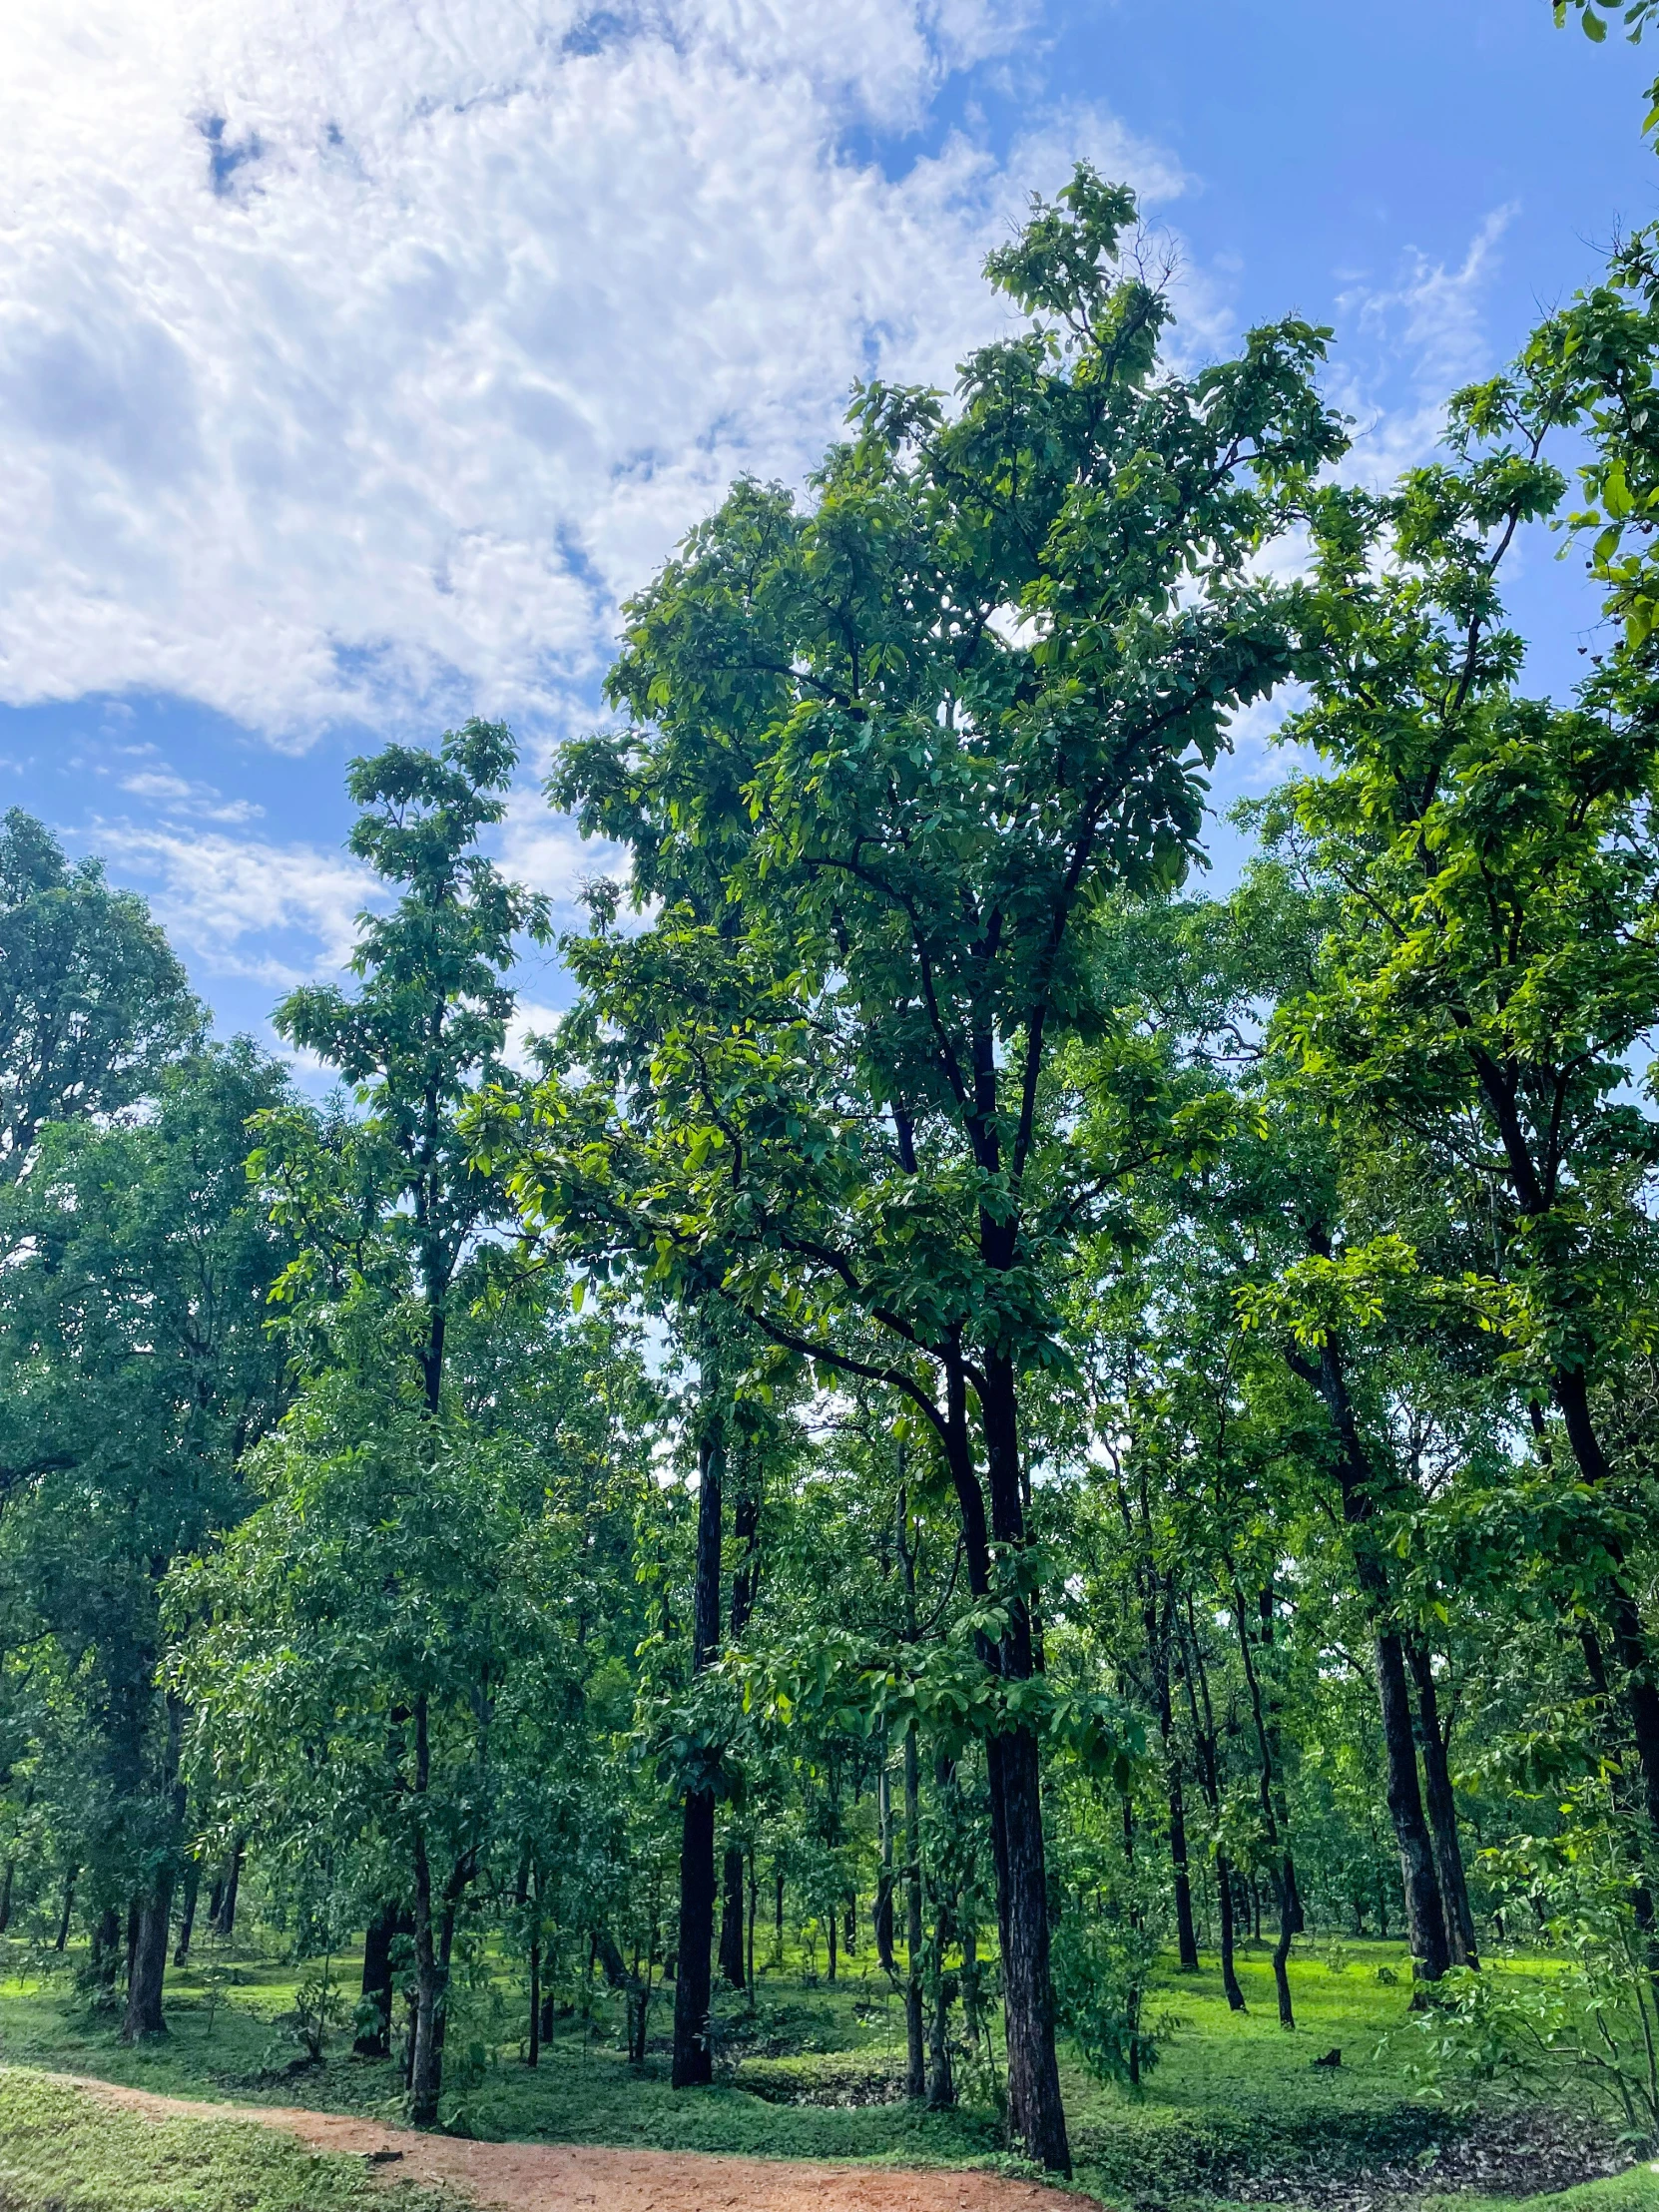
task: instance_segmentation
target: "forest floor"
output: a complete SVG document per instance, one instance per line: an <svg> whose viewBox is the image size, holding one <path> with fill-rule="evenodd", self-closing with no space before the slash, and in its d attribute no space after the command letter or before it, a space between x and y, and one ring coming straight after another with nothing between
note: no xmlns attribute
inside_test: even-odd
<svg viewBox="0 0 1659 2212"><path fill-rule="evenodd" d="M667 2005L658 2006L646 2069L627 2065L616 2000L596 1990L590 2016L565 2018L534 2072L524 2064L512 1982L485 1970L463 1992L450 2035L443 2135L392 2135L402 2096L396 2067L350 2057L348 2029L335 2028L323 2063L303 2064L285 2019L294 2005L296 1967L249 1945L210 1946L170 1981L169 2036L133 2049L75 1987L72 1967L21 1943L0 1946L0 2057L10 2066L75 2076L201 2106L168 2124L201 2126L233 2106L259 2111L362 2161L376 2149L403 2152L375 2169L515 2206L742 2207L751 2212L860 2206L936 2212L1056 2202L1003 2154L987 2083L965 2071L963 2103L931 2114L901 2099L902 2005L863 1957L832 1986L800 1971L764 1975L755 2007L727 2004L718 2086L688 2096L667 2085ZM1249 2012L1229 2014L1215 1969L1165 1979L1153 2009L1171 2016L1162 2061L1138 2094L1064 2069L1079 2189L1126 2212L1265 2202L1329 2212L1413 2212L1453 2193L1460 2204L1570 2190L1559 2212L1659 2212L1659 2180L1583 2114L1498 2103L1458 2117L1423 2097L1408 2068L1413 2043L1398 1947L1360 1942L1293 1961L1298 2031L1279 2029L1265 1949L1240 1959ZM0 2108L0 2212L59 2202L104 2212L99 2196L30 2196L8 2174L9 2127ZM181 2198L111 2198L108 2212L180 2212ZM356 1960L336 1961L346 1995L354 1995ZM222 2202L252 2212L246 2190ZM1314 2064L1338 2048L1341 2066Z"/></svg>

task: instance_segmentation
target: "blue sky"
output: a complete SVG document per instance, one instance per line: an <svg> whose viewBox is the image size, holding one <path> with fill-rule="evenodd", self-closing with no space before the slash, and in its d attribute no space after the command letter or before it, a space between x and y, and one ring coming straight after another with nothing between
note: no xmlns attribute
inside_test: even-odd
<svg viewBox="0 0 1659 2212"><path fill-rule="evenodd" d="M17 10L0 32L0 181L16 219L0 238L0 434L10 527L0 548L0 804L23 804L154 899L223 1024L260 1033L284 984L338 965L365 885L343 852L342 762L384 735L428 736L470 710L507 716L525 739L525 787L501 841L509 864L563 900L598 862L533 795L550 746L591 715L618 604L740 468L799 479L833 428L853 373L938 379L999 317L975 271L1033 189L1053 188L1079 154L1134 183L1179 250L1183 347L1213 355L1245 324L1293 309L1337 326L1331 388L1359 422L1358 466L1381 477L1432 450L1443 392L1500 362L1541 311L1593 276L1613 235L1659 215L1659 165L1636 135L1654 55L1552 29L1548 0L647 0L594 11L564 0L302 0L275 13L254 0L87 0L74 11ZM1596 620L1573 570L1529 545L1514 587L1539 689L1569 683ZM1272 761L1254 730L1218 782L1218 800L1264 783ZM558 1006L562 978L545 958L522 978L531 1003Z"/></svg>

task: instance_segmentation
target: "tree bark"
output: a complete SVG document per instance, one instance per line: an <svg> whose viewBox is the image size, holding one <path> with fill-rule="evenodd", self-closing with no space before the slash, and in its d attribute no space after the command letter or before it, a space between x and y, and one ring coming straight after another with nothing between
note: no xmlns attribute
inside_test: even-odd
<svg viewBox="0 0 1659 2212"><path fill-rule="evenodd" d="M219 1906L213 1924L221 1936L227 1938L234 1933L239 1897L240 1879L245 1851L245 1840L239 1837L236 1841L226 1866Z"/></svg>
<svg viewBox="0 0 1659 2212"><path fill-rule="evenodd" d="M1009 2133L1030 2159L1050 2170L1070 2174L1071 2159L1058 2073L1050 1967L1047 1887L1037 1737L1028 1725L993 1734L986 1741L1003 1975ZM994 1540L1016 1558L1026 1541L1019 1459L1015 1371L1008 1356L994 1353L983 1362L979 1391ZM1034 1674L1030 1619L1023 1595L1017 1587L1007 1594L1008 1624L995 1658L1005 1681L1027 1680ZM953 1473L958 1492L977 1482L970 1463ZM977 1574L988 1587L988 1560L980 1559ZM971 1582L976 1566L968 1546Z"/></svg>
<svg viewBox="0 0 1659 2212"><path fill-rule="evenodd" d="M1389 1597L1385 1572L1375 1550L1371 1525L1376 1507L1371 1464L1362 1443L1336 1338L1328 1336L1316 1367L1293 1350L1288 1362L1322 1396L1338 1442L1337 1466L1343 1506L1359 1588L1373 1621L1380 1707L1386 1762L1386 1796L1400 1860L1409 1941L1416 1973L1425 1980L1438 1981L1450 1963L1445 1920L1421 1796L1400 1636L1387 1622Z"/></svg>
<svg viewBox="0 0 1659 2212"><path fill-rule="evenodd" d="M753 1991L756 1987L755 1943L758 1894L758 1881L755 1852L752 1843L747 1851L747 1899L748 1907L746 1960L749 1986Z"/></svg>
<svg viewBox="0 0 1659 2212"><path fill-rule="evenodd" d="M744 1941L744 1853L741 1847L728 1844L723 1857L723 1899L719 1946L721 1974L729 1986L739 1990L745 1986Z"/></svg>
<svg viewBox="0 0 1659 2212"><path fill-rule="evenodd" d="M184 1900L179 1934L173 1955L173 1962L176 1967L184 1967L189 1957L199 1897L201 1870L200 1861L193 1857L187 1864L184 1881Z"/></svg>
<svg viewBox="0 0 1659 2212"><path fill-rule="evenodd" d="M537 2068L539 2064L541 2033L541 1947L539 1930L531 1936L529 1944L528 1973L529 1984L528 2027L526 2062L530 2068Z"/></svg>
<svg viewBox="0 0 1659 2212"><path fill-rule="evenodd" d="M1426 1805L1441 1898L1445 1914L1448 1949L1452 1964L1478 1966L1475 1933L1458 1833L1458 1821L1449 1771L1446 1736L1441 1723L1431 1657L1425 1646L1415 1636L1406 1641L1406 1654L1415 1686Z"/></svg>
<svg viewBox="0 0 1659 2212"><path fill-rule="evenodd" d="M1183 1780L1179 1753L1170 1755L1166 1770L1169 1811L1169 1832L1178 1942L1178 1967L1183 1972L1197 1972L1199 1963L1192 1900L1186 1831Z"/></svg>
<svg viewBox="0 0 1659 2212"><path fill-rule="evenodd" d="M1613 1570L1609 1579L1608 1612L1615 1656L1624 1675L1624 1697L1641 1774L1645 1808L1651 1828L1659 1836L1659 1689L1655 1685L1648 1641L1639 1608L1626 1580L1624 1547L1616 1532L1608 1530L1602 1540ZM1611 1472L1590 1414L1587 1381L1582 1374L1562 1371L1555 1376L1553 1389L1574 1458L1587 1485L1596 1489L1606 1482Z"/></svg>
<svg viewBox="0 0 1659 2212"><path fill-rule="evenodd" d="M1382 1723L1386 1754L1388 1806L1400 1859L1409 1945L1419 1977L1433 1982L1441 1978L1450 1963L1446 1925L1429 1833L1422 1809L1401 1639L1395 1630L1380 1628L1375 1639Z"/></svg>
<svg viewBox="0 0 1659 2212"><path fill-rule="evenodd" d="M72 1866L66 1880L62 1908L54 1947L60 1954L65 1950L72 1919L79 1869Z"/></svg>
<svg viewBox="0 0 1659 2212"><path fill-rule="evenodd" d="M163 2011L163 1987L169 1951L174 1875L171 1865L165 1863L139 1904L137 1933L130 1961L128 1994L122 2037L128 2043L168 2033Z"/></svg>
<svg viewBox="0 0 1659 2212"><path fill-rule="evenodd" d="M1273 1955L1273 1960L1280 2024L1285 2030L1294 2030L1295 2021L1288 1975L1288 1960L1296 1924L1296 1888L1288 1837L1284 1836L1275 1805L1275 1764L1258 1671L1254 1662L1243 1590L1234 1580L1235 1613L1241 1657L1250 1698L1259 1754L1259 1804L1269 1847L1273 1855L1273 1879L1280 1912L1280 1932Z"/></svg>
<svg viewBox="0 0 1659 2212"><path fill-rule="evenodd" d="M389 2053L393 1990L392 1950L395 1938L412 1934L412 1919L404 1908L387 1904L375 1917L366 1930L360 1992L362 1999L374 2006L375 2022L361 2026L353 2042L354 2052L363 2057L381 2057Z"/></svg>
<svg viewBox="0 0 1659 2212"><path fill-rule="evenodd" d="M905 1984L906 2056L906 2094L913 2099L925 2095L926 2081L923 2036L923 1932L919 1813L919 1764L916 1732L913 1722L904 1730L903 1769L906 1830L906 1864L905 1868L907 1968Z"/></svg>
<svg viewBox="0 0 1659 2212"><path fill-rule="evenodd" d="M1215 1861L1218 1893L1218 1933L1222 1978L1230 2009L1238 2013L1248 2009L1236 1974L1235 1941L1234 1888L1231 1866L1225 1854L1218 1850Z"/></svg>
<svg viewBox="0 0 1659 2212"><path fill-rule="evenodd" d="M877 1782L878 1873L872 1920L878 1963L890 1979L897 1979L893 1947L893 1868L890 1779L885 1740L883 1736Z"/></svg>
<svg viewBox="0 0 1659 2212"><path fill-rule="evenodd" d="M675 2089L711 2083L714 2063L707 2028L711 2003L715 1895L715 1796L712 1788L688 1789L683 1812L678 1958L671 2079ZM699 1447L700 1484L693 1614L693 1674L702 1673L714 1660L720 1641L722 1506L725 1449L721 1407L716 1401L709 1365L704 1375L704 1425Z"/></svg>

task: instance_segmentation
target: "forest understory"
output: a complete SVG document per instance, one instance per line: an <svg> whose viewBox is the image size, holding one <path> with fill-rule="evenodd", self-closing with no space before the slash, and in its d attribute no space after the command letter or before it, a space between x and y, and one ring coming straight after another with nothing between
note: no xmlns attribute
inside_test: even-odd
<svg viewBox="0 0 1659 2212"><path fill-rule="evenodd" d="M1003 2154L998 2112L969 2102L935 2113L904 2100L902 2010L866 1959L833 1986L799 1971L769 1973L753 2007L732 2005L717 2082L691 2099L669 2087L670 2037L650 2036L643 2064L629 2063L624 2005L597 1992L586 2018L562 2018L531 2072L522 2039L489 2042L505 1992L497 1979L478 1979L456 2021L465 2042L463 2103L436 2137L407 2131L400 2066L358 2057L336 2036L316 2061L293 2049L294 1965L250 1942L221 1949L172 1979L166 2036L135 2047L73 1987L73 1966L46 1973L20 1955L0 1990L0 2062L18 2085L49 2077L108 2085L146 2119L260 2115L306 2132L303 2114L336 2116L312 2147L367 2159L380 2181L448 2186L481 2202L541 2208L588 2200L680 2212L695 2201L780 2212L826 2199L820 2161L889 2170L888 2190L844 2201L900 2212L966 2204L992 2212L1030 2202L1031 2169ZM1078 2193L1128 2212L1203 2212L1227 2204L1276 2204L1319 2212L1415 2212L1450 2199L1484 2212L1489 2200L1533 2199L1540 2212L1571 2191L1561 2212L1620 2212L1659 2201L1659 2177L1602 2118L1496 2094L1454 2111L1422 2095L1408 2074L1399 1985L1377 1980L1402 1963L1398 1945L1359 1942L1337 1972L1311 1948L1291 1969L1301 2025L1292 2036L1277 2027L1266 1947L1247 1942L1238 1963L1250 2011L1230 2013L1214 1966L1183 1975L1166 1959L1155 1992L1172 2014L1167 2055L1152 2085L1138 2092L1101 2086L1066 2067ZM29 2193L0 2156L0 2199L24 2212L94 2199ZM602 2162L540 2168L510 2146L579 2145ZM952 2177L942 2194L897 2179L909 2170ZM1496 1970L1524 1977L1548 1970L1548 1961L1515 1957ZM120 2198L121 2212L147 2212L141 2193ZM347 1952L335 1963L348 1979L361 1959ZM1341 2067L1314 2063L1336 2047ZM0 2143L10 2140L0 2092Z"/></svg>

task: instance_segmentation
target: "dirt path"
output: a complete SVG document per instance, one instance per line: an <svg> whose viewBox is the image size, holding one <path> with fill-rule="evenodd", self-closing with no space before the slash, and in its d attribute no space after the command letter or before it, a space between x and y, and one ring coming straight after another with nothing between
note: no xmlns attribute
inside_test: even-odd
<svg viewBox="0 0 1659 2212"><path fill-rule="evenodd" d="M246 2120L288 2129L317 2149L375 2157L388 2177L457 2185L481 2204L511 2212L1058 2212L1067 2201L1038 2186L979 2173L875 2168L714 2155L530 2143L484 2143L394 2128L352 2115L280 2107L241 2106L174 2098L76 2075L58 2076L109 2102L150 2115Z"/></svg>

